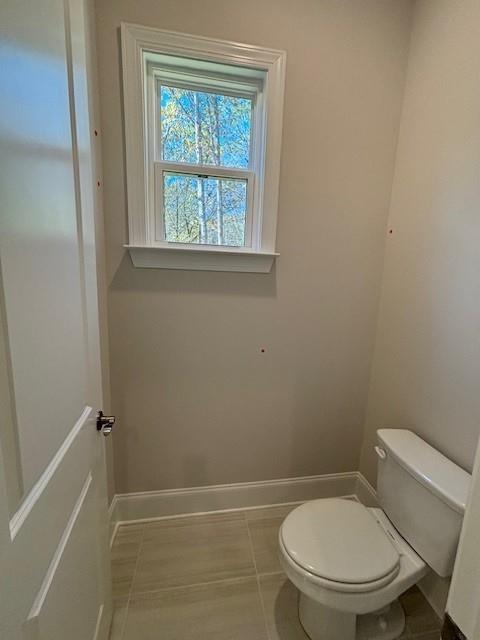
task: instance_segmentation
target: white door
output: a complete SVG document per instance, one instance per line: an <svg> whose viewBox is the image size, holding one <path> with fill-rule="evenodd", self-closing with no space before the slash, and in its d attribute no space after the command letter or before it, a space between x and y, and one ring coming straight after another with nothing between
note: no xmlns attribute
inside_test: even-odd
<svg viewBox="0 0 480 640"><path fill-rule="evenodd" d="M0 471L0 639L5 640L106 640L111 614L104 437L96 428L96 414L102 407L95 237L95 151L93 83L91 8L88 0L0 0Z"/></svg>

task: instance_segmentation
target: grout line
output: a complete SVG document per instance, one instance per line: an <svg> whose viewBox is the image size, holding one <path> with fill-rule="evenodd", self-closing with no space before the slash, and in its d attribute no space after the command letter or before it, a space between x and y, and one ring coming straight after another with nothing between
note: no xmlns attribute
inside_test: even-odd
<svg viewBox="0 0 480 640"><path fill-rule="evenodd" d="M145 536L145 531L146 527L144 526L142 529L142 534L138 550L137 555L135 566L133 574L130 588L128 598L128 604L130 603L131 595L132 597L133 587L138 568L140 558L143 547L144 540Z"/></svg>
<svg viewBox="0 0 480 640"><path fill-rule="evenodd" d="M132 594L132 598L150 595L158 594L159 596L165 593L174 591L187 590L191 588L212 586L225 584L226 585L255 580L256 578L255 574L252 575L240 576L209 581L192 583L181 585L162 587L144 591L136 591Z"/></svg>
<svg viewBox="0 0 480 640"><path fill-rule="evenodd" d="M120 634L119 640L123 640L125 632L126 624L129 612L130 601L131 599L134 581L136 574L139 562L141 552L145 535L145 526L142 529L142 534L139 545L136 560L131 583L127 599L126 607L126 611L121 629Z"/></svg>
<svg viewBox="0 0 480 640"><path fill-rule="evenodd" d="M275 571L260 573L258 574L260 578L266 577L270 577L282 575L286 577L287 577L284 571L280 570L281 571Z"/></svg>
<svg viewBox="0 0 480 640"><path fill-rule="evenodd" d="M260 584L260 579L258 571L253 542L248 519L246 513L244 513L245 523L248 535L250 545L250 549L253 561L255 571L255 575L257 584L257 589L260 601L264 624L267 640L271 640L271 638L267 622L266 612L264 600Z"/></svg>
<svg viewBox="0 0 480 640"><path fill-rule="evenodd" d="M300 505L310 500L298 501L266 504L231 508L205 511L178 513L180 514L172 514L161 516L153 516L144 518L124 520L120 520L116 523L123 526L138 525L143 525L171 520L213 516L218 515L243 515L247 511L251 511L267 509L271 509L288 506ZM353 496L349 494L345 496L337 496L340 498Z"/></svg>
<svg viewBox="0 0 480 640"><path fill-rule="evenodd" d="M128 613L128 599L125 605L125 612L123 615L123 619L119 630L119 634L116 634L112 640L122 640L124 636L126 624ZM108 640L110 640L114 623L114 619L112 618ZM114 600L113 607L113 617L115 617L117 610L117 606Z"/></svg>

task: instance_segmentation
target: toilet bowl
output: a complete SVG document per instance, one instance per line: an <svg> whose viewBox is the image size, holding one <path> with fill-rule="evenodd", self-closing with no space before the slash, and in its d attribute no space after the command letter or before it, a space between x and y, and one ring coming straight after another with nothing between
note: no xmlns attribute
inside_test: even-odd
<svg viewBox="0 0 480 640"><path fill-rule="evenodd" d="M380 508L368 508L354 500L338 498L314 500L301 505L287 515L279 531L280 561L287 576L300 592L299 619L311 640L393 640L401 635L406 621L398 597L432 569L441 577L449 577L452 572L471 476L409 430L380 429L377 433L379 463L377 477L377 494Z"/></svg>
<svg viewBox="0 0 480 640"><path fill-rule="evenodd" d="M279 531L280 560L286 575L300 591L299 617L307 635L313 640L350 640L363 638L383 640L391 640L401 635L404 627L404 614L396 599L428 572L428 566L400 536L381 509L365 507L354 501L343 499L322 499L305 503L288 515Z"/></svg>

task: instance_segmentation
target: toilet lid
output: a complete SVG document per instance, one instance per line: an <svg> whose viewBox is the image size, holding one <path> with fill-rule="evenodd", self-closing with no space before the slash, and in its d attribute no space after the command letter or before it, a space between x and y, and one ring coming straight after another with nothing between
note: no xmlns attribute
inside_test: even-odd
<svg viewBox="0 0 480 640"><path fill-rule="evenodd" d="M286 518L281 529L282 540L289 555L295 562L308 571L322 578L336 582L359 584L380 580L395 570L399 563L399 554L385 532L376 520L364 506L354 501L343 499L322 499L305 503L290 513Z"/></svg>

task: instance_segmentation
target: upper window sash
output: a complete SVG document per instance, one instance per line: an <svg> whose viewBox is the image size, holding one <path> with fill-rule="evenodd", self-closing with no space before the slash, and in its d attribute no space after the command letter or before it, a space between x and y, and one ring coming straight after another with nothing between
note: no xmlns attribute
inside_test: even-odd
<svg viewBox="0 0 480 640"><path fill-rule="evenodd" d="M173 71L163 67L154 66L150 64L148 67L147 75L152 75L155 82L168 86L190 88L206 92L245 98L254 100L258 93L262 92L263 82L259 79L253 83L250 81L243 82L239 79L234 80L217 74L206 74L199 72L194 74L190 72Z"/></svg>
<svg viewBox="0 0 480 640"><path fill-rule="evenodd" d="M150 84L150 91L154 90L154 95L147 99L149 103L155 102L148 116L147 114L147 127L155 142L155 147L153 155L153 159L158 162L171 162L163 159L162 143L160 92L162 86L173 88L180 88L185 90L198 91L224 96L244 98L251 101L251 114L248 168L251 172L257 172L261 159L257 157L259 149L256 143L256 138L259 133L257 113L257 104L260 92L251 93L236 91L228 91L212 86L206 86L192 82L184 83L171 81L167 82L164 81L154 73L154 85ZM205 167L219 166L230 169L234 171L240 168L226 164L214 165L204 164ZM151 120L153 116L153 123Z"/></svg>

